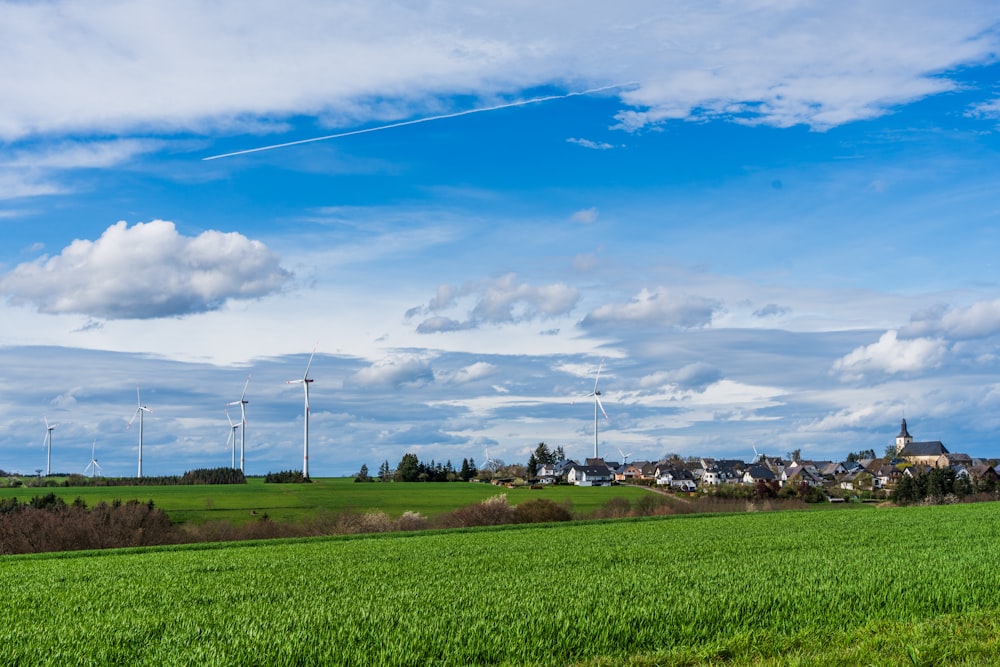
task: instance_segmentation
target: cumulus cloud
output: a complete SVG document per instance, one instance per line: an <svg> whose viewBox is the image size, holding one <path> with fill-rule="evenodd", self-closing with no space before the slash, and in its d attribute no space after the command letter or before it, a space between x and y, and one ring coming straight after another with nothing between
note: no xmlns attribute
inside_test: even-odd
<svg viewBox="0 0 1000 667"><path fill-rule="evenodd" d="M195 237L186 237L178 233L172 221L155 220L130 227L124 221L112 225L96 241L75 240L58 255L21 264L0 278L0 292L5 293L13 304L33 304L40 312L54 314L75 313L103 319L144 319L180 316L219 309L229 300L258 298L279 291L291 274L281 267L277 256L262 243L233 232L206 231Z"/></svg>
<svg viewBox="0 0 1000 667"><path fill-rule="evenodd" d="M561 283L536 286L523 282L519 282L515 274L508 274L499 278L471 283L459 288L448 286L439 287L435 296L426 305L411 309L406 313L410 318L434 313L445 308L466 306L467 310L462 320L438 314L427 317L417 325L417 333L436 333L478 328L484 324L504 324L556 317L570 312L580 299L578 290Z"/></svg>
<svg viewBox="0 0 1000 667"><path fill-rule="evenodd" d="M850 379L858 379L870 373L915 373L940 366L949 348L944 340L931 338L899 339L895 330L889 330L875 343L857 348L834 363L833 370Z"/></svg>
<svg viewBox="0 0 1000 667"><path fill-rule="evenodd" d="M662 286L653 290L643 289L626 304L608 304L598 307L586 316L580 324L585 327L595 327L610 324L637 324L691 328L705 326L710 323L714 314L722 306L719 302L711 299L675 294Z"/></svg>
<svg viewBox="0 0 1000 667"><path fill-rule="evenodd" d="M375 386L389 386L393 387L423 385L433 381L433 372L429 363L426 359L416 355L399 354L386 357L355 373L352 378L358 385L370 387Z"/></svg>

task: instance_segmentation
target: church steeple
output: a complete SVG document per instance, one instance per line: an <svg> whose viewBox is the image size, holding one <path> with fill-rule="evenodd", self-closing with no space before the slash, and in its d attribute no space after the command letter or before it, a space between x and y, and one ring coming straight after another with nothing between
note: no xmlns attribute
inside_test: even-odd
<svg viewBox="0 0 1000 667"><path fill-rule="evenodd" d="M903 417L900 432L895 441L897 454L901 451L914 440L908 431L905 418Z"/></svg>

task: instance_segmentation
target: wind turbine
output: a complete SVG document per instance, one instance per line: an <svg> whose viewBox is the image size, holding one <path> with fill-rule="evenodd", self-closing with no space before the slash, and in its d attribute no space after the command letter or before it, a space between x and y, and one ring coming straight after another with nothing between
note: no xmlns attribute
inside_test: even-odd
<svg viewBox="0 0 1000 667"><path fill-rule="evenodd" d="M51 472L50 466L51 460L51 450L52 432L59 424L49 424L45 416L46 433L44 443L47 448L46 476L50 476Z"/></svg>
<svg viewBox="0 0 1000 667"><path fill-rule="evenodd" d="M143 413L152 412L152 410L146 406L142 405L138 385L137 387L137 408L128 422L127 428L130 428L137 415L139 417L138 424L138 477L142 478L142 464L143 430Z"/></svg>
<svg viewBox="0 0 1000 667"><path fill-rule="evenodd" d="M309 401L309 384L314 381L308 377L312 360L316 350L316 345L314 348L307 364L305 372L301 379L287 381L286 384L302 384L304 389L304 438L303 461L303 478L309 478L308 465L308 448L310 408Z"/></svg>
<svg viewBox="0 0 1000 667"><path fill-rule="evenodd" d="M240 461L240 471L244 472L245 456L245 444L246 424L245 407L248 402L245 398L248 385L251 377L249 372L239 401L226 404L227 407L237 405L241 406L241 417L240 426L242 427L241 436ZM235 453L235 441L233 444ZM235 432L236 426L233 426ZM235 462L233 466L235 469ZM227 415L228 418L228 410Z"/></svg>
<svg viewBox="0 0 1000 667"><path fill-rule="evenodd" d="M609 419L600 399L601 393L598 388L598 384L601 371L603 367L604 359L602 359L600 364L598 370L593 391L584 396L580 400L593 397L594 401L594 459L599 458L598 451L598 409L603 414L606 421ZM578 401L573 401L574 404Z"/></svg>
<svg viewBox="0 0 1000 667"><path fill-rule="evenodd" d="M758 463L761 457L759 453L756 448L755 443L754 441L751 441L752 447L755 455L753 461L751 462L755 464Z"/></svg>
<svg viewBox="0 0 1000 667"><path fill-rule="evenodd" d="M84 472L85 474L89 473L91 477L102 474L102 470L95 456L96 442L96 438L92 445L92 457L90 462Z"/></svg>
<svg viewBox="0 0 1000 667"><path fill-rule="evenodd" d="M235 448L236 430L240 428L240 423L233 423L227 408L226 415L230 425L231 430L226 443L227 450L232 442L232 461L231 465L234 470L236 466L235 461Z"/></svg>
<svg viewBox="0 0 1000 667"><path fill-rule="evenodd" d="M627 466L627 461L628 457L632 456L632 453L624 454L621 449L618 449L618 450L620 454L623 458L623 466Z"/></svg>

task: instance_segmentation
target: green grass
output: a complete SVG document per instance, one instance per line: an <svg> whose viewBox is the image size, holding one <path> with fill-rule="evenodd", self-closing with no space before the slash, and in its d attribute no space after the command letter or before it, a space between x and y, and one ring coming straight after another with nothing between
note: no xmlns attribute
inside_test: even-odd
<svg viewBox="0 0 1000 667"><path fill-rule="evenodd" d="M681 665L704 664L791 665L996 665L1000 622L1000 530L995 503L890 509L849 512L782 512L579 523L257 543L3 558L0 562L0 664L415 665Z"/></svg>
<svg viewBox="0 0 1000 667"><path fill-rule="evenodd" d="M396 518L407 511L419 512L428 518L507 492L511 505L533 498L545 498L570 505L581 514L589 514L613 497L621 497L633 500L649 494L648 490L632 487L585 487L565 486L537 489L505 489L487 484L465 483L355 483L349 478L317 478L310 484L265 484L261 478L250 478L245 485L207 485L134 487L0 488L0 498L16 497L23 501L50 491L70 502L80 496L90 507L101 501L138 499L143 502L153 500L155 505L167 512L173 521L183 523L222 520L238 523L248 521L265 513L274 521L296 522L327 512L380 510Z"/></svg>

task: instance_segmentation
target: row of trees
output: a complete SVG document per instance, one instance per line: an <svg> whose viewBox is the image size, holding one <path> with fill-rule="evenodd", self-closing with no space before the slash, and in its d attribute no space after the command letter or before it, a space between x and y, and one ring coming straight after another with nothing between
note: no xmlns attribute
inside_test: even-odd
<svg viewBox="0 0 1000 667"><path fill-rule="evenodd" d="M422 462L414 453L405 453L394 470L386 460L380 465L377 473L374 477L365 463L355 475L355 482L388 481L411 482L440 482L469 481L476 478L484 479L505 478L527 478L536 474L538 468L542 465L552 465L566 459L562 447L551 448L541 441L529 457L527 466L516 464L508 465L499 460L490 459L480 469L473 458L463 458L460 469L455 469L450 460L442 464L433 460L428 463Z"/></svg>

